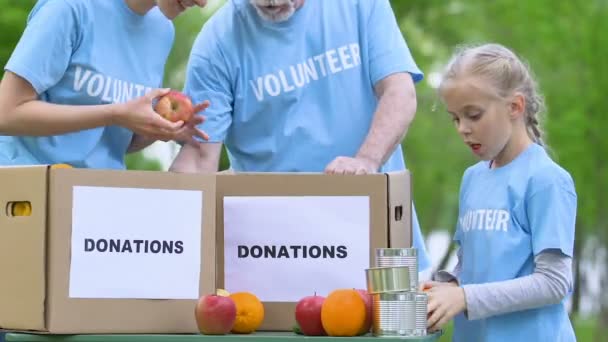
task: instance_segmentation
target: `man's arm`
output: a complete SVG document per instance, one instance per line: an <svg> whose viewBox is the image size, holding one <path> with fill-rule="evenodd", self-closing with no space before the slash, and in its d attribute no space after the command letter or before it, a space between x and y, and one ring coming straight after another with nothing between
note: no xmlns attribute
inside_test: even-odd
<svg viewBox="0 0 608 342"><path fill-rule="evenodd" d="M402 142L415 115L417 106L415 89L413 80L409 73L397 73L388 76L377 83L375 87L375 91L379 100L377 108L375 112L370 130L364 142L358 152L355 158L363 158L373 162L377 169L388 159L398 145Z"/></svg>
<svg viewBox="0 0 608 342"><path fill-rule="evenodd" d="M414 117L417 108L416 95L413 79L409 73L400 72L392 74L377 82L375 87L375 91L378 98L378 105L374 114L369 132L354 158L342 156L336 158L325 169L325 173L352 174L376 173L390 156L406 135L408 128Z"/></svg>
<svg viewBox="0 0 608 342"><path fill-rule="evenodd" d="M203 143L198 145L184 144L168 171L184 173L213 173L218 171L221 152L222 147L222 143Z"/></svg>

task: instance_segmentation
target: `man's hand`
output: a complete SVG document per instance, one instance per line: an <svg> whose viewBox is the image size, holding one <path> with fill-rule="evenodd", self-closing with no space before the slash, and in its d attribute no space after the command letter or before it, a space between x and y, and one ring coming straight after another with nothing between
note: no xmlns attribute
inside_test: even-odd
<svg viewBox="0 0 608 342"><path fill-rule="evenodd" d="M440 329L454 317L458 314L466 309L466 300L464 290L454 283L439 283L431 282L434 284L426 283L423 287L428 295L428 313L427 322L428 330L432 332ZM425 285L432 285L430 288Z"/></svg>
<svg viewBox="0 0 608 342"><path fill-rule="evenodd" d="M354 158L350 157L338 157L326 166L325 173L330 174L357 174L357 175L374 173L378 172L379 167L378 163L366 158L358 157Z"/></svg>
<svg viewBox="0 0 608 342"><path fill-rule="evenodd" d="M201 143L194 138L197 137L201 138L204 140L209 140L209 137L207 133L199 129L197 126L203 123L206 119L203 115L197 114L208 108L211 103L207 100L203 102L194 106L193 111L195 114L191 119L182 126L178 132L177 131L173 140L184 143L188 143L196 145Z"/></svg>

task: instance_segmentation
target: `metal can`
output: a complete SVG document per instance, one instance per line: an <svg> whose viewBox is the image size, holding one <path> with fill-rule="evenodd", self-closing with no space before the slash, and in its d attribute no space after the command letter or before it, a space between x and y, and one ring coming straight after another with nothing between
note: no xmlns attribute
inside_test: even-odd
<svg viewBox="0 0 608 342"><path fill-rule="evenodd" d="M381 293L372 295L373 301L373 319L372 332L374 336L382 337L395 336L414 336L416 328L415 309L415 297L416 293L409 292Z"/></svg>
<svg viewBox="0 0 608 342"><path fill-rule="evenodd" d="M414 336L427 336L427 318L428 298L428 294L421 292L417 292L415 295L415 327Z"/></svg>
<svg viewBox="0 0 608 342"><path fill-rule="evenodd" d="M410 275L410 291L417 292L418 290L418 256L416 248L376 248L376 267L388 267L405 266L409 267Z"/></svg>
<svg viewBox="0 0 608 342"><path fill-rule="evenodd" d="M409 291L410 285L410 272L408 267L403 266L401 267L379 267L366 269L366 273L367 289L370 294L392 292L402 292Z"/></svg>

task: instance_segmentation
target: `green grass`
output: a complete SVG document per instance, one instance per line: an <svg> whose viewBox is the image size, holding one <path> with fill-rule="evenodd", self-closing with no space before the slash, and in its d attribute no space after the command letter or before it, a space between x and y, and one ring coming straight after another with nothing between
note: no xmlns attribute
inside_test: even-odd
<svg viewBox="0 0 608 342"><path fill-rule="evenodd" d="M599 332L596 319L586 319L574 318L573 321L575 333L577 338L577 342L593 342L598 341ZM451 323L445 327L444 332L442 336L439 341L444 342L451 341L453 332L453 323Z"/></svg>

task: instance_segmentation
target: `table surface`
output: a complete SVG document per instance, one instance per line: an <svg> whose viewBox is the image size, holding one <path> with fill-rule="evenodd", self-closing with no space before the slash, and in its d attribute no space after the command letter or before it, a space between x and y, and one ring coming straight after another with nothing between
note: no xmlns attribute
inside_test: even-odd
<svg viewBox="0 0 608 342"><path fill-rule="evenodd" d="M165 341L170 342L174 341L179 342L199 341L204 342L235 342L239 341L260 342L294 342L300 340L307 340L314 339L315 342L334 342L339 341L346 342L350 341L363 342L376 342L380 341L384 342L395 341L422 341L426 342L437 341L442 334L438 332L421 337L375 337L371 335L361 336L349 338L339 337L317 337L298 335L294 333L284 332L259 332L254 334L244 335L231 334L219 336L188 334L166 335L160 335L116 334L97 334L75 335L53 335L22 333L7 333L6 338L6 342L121 342L156 342Z"/></svg>

